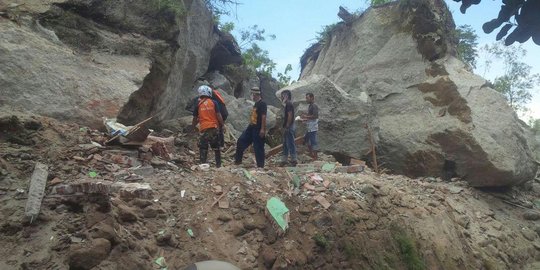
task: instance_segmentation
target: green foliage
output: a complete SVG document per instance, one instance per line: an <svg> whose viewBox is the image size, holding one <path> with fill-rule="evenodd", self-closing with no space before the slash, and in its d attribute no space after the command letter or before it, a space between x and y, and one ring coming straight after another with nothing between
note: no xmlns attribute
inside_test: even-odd
<svg viewBox="0 0 540 270"><path fill-rule="evenodd" d="M470 25L463 25L456 28L456 33L458 40L458 45L457 49L459 58L473 68L476 68L476 58L478 57L477 48L478 42L477 44L478 37L475 32Z"/></svg>
<svg viewBox="0 0 540 270"><path fill-rule="evenodd" d="M257 42L261 42L266 41L267 37L273 40L277 37L273 34L265 34L266 30L264 29L259 28L258 25L253 25L248 28L249 29L244 29L240 31L240 41L239 45L242 49L253 44Z"/></svg>
<svg viewBox="0 0 540 270"><path fill-rule="evenodd" d="M347 260L351 261L355 259L358 255L360 251L358 249L352 242L348 241L347 240L344 244L343 249L344 252L347 259Z"/></svg>
<svg viewBox="0 0 540 270"><path fill-rule="evenodd" d="M186 10L181 0L152 0L154 6L158 11L163 12L168 12L166 11L172 12L175 16L180 17L184 16L186 12Z"/></svg>
<svg viewBox="0 0 540 270"><path fill-rule="evenodd" d="M267 40L267 38L274 40L276 36L272 34L266 34L265 29L258 28L258 25L254 25L246 29L240 30L240 43L239 45L243 51L242 56L244 64L249 69L251 73L260 72L271 76L272 72L275 70L276 64L273 60L269 58L269 51L262 49L259 45L259 43Z"/></svg>
<svg viewBox="0 0 540 270"><path fill-rule="evenodd" d="M533 131L535 135L540 135L540 119L530 119L529 121L529 125Z"/></svg>
<svg viewBox="0 0 540 270"><path fill-rule="evenodd" d="M427 268L418 253L415 243L411 237L403 230L398 228L394 228L394 238L399 248L402 258L406 265L408 270L423 270Z"/></svg>
<svg viewBox="0 0 540 270"><path fill-rule="evenodd" d="M290 64L288 64L285 69L283 73L279 72L277 75L278 78L279 88L282 88L289 85L291 82L291 76L287 76L288 72L292 71L292 65Z"/></svg>
<svg viewBox="0 0 540 270"><path fill-rule="evenodd" d="M244 63L249 69L253 70L258 71L265 74L271 74L274 70L276 66L275 62L269 58L269 54L267 50L262 50L257 43L252 43L251 47L243 52L242 56Z"/></svg>
<svg viewBox="0 0 540 270"><path fill-rule="evenodd" d="M369 0L370 7L371 6L376 6L384 4L391 2L393 1L391 0Z"/></svg>
<svg viewBox="0 0 540 270"><path fill-rule="evenodd" d="M504 74L495 78L493 82L494 89L503 94L507 100L509 105L515 110L519 112L526 110L526 106L532 98L532 90L540 81L540 74L531 74L532 67L523 62L519 61L526 55L526 50L519 46L512 46L506 47L501 43L496 43L491 45L487 45L483 48L488 54L495 58L503 61L504 69ZM491 60L487 60L486 64L488 67Z"/></svg>
<svg viewBox="0 0 540 270"><path fill-rule="evenodd" d="M357 223L361 221L361 220L358 216L349 214L347 214L343 216L343 224L346 226L353 226Z"/></svg>
<svg viewBox="0 0 540 270"><path fill-rule="evenodd" d="M315 241L316 245L325 250L329 248L330 244L329 242L323 234L317 233L311 238Z"/></svg>
<svg viewBox="0 0 540 270"><path fill-rule="evenodd" d="M228 23L220 24L219 27L222 32L231 34L231 33L234 29L235 26L233 22L226 22Z"/></svg>
<svg viewBox="0 0 540 270"><path fill-rule="evenodd" d="M320 44L324 44L328 43L331 39L331 36L333 32L339 25L338 23L334 23L332 24L323 26L322 30L318 32L317 31L317 35L316 39Z"/></svg>
<svg viewBox="0 0 540 270"><path fill-rule="evenodd" d="M230 15L230 11L235 7L240 4L239 2L232 0L205 0L205 3L207 7L212 13L214 15L214 19L217 24L218 24L220 15Z"/></svg>

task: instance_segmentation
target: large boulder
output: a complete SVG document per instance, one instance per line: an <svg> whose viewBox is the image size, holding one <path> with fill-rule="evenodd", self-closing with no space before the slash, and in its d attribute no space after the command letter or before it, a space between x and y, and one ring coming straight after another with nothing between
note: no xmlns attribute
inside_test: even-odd
<svg viewBox="0 0 540 270"><path fill-rule="evenodd" d="M230 97L225 97L229 114L229 116L226 122L230 124L234 129L233 133L237 136L245 129L246 129L249 124L251 112L254 104L254 101L242 98L237 99L229 96ZM269 130L276 125L276 113L280 110L269 105L267 109L267 130Z"/></svg>
<svg viewBox="0 0 540 270"><path fill-rule="evenodd" d="M220 89L227 93L229 95L233 96L234 92L230 82L227 78L218 71L213 71L204 75L204 77L210 84L216 88Z"/></svg>
<svg viewBox="0 0 540 270"><path fill-rule="evenodd" d="M371 144L366 124L374 131L373 136L376 142L377 124L372 121L373 109L371 104L367 95L354 96L347 93L344 90L324 76L315 75L295 83L280 90L275 94L279 96L283 90L290 90L293 97L293 103L296 109L296 114L307 113L308 105L305 100L306 93L310 92L314 94L315 98L315 102L319 108L319 130L318 135L320 150L326 152L345 155L350 157L361 158L371 149ZM300 130L302 124L298 123Z"/></svg>
<svg viewBox="0 0 540 270"><path fill-rule="evenodd" d="M146 56L153 47L159 47L160 43L141 36L121 35L97 28L87 19L79 18L79 27L88 26L85 30L94 34L95 39L99 39L103 50L90 52L90 47L86 50L76 48L64 40L61 32L55 32L48 22L53 11L35 15L44 17L39 20L29 17L18 24L5 19L0 21L0 95L0 107L35 113L63 120L70 120L80 124L95 127L101 126L101 117L114 117L132 92L136 91L142 83L142 79L148 73L149 61ZM80 44L85 46L89 45L81 36ZM54 8L56 14L63 12L60 8ZM130 51L122 49L130 47L126 44L132 44Z"/></svg>
<svg viewBox="0 0 540 270"><path fill-rule="evenodd" d="M0 21L0 86L2 95L0 102L4 108L27 111L95 127L102 127L101 118L120 115L120 121L126 124L132 124L149 116L154 116L156 121L172 118L182 111L178 103L185 101L193 82L207 71L212 49L219 39L211 14L203 0L185 1L168 1L172 3L161 4L157 1L135 0L58 0L45 3L30 1L9 11L24 15L16 23L6 19ZM129 100L128 104L121 108Z"/></svg>
<svg viewBox="0 0 540 270"><path fill-rule="evenodd" d="M177 33L171 45L164 50L155 52L150 73L145 77L142 87L130 96L128 103L124 105L118 117L121 122L127 124L133 124L150 116L154 117L152 121L156 123L165 120L187 115L183 105L187 103L193 96L191 90L196 80L207 72L212 49L219 39L218 33L215 29L212 15L202 0L183 1L183 13L175 16Z"/></svg>
<svg viewBox="0 0 540 270"><path fill-rule="evenodd" d="M268 74L258 73L257 75L258 79L259 77L261 94L264 101L269 105L271 105L275 107L279 107L281 106L281 102L279 98L277 97L275 93L279 90L279 84L277 80L269 75Z"/></svg>
<svg viewBox="0 0 540 270"><path fill-rule="evenodd" d="M234 38L230 33L225 33L218 30L219 40L214 47L211 52L211 58L208 69L212 71L223 71L227 65L241 65L242 63L241 49Z"/></svg>
<svg viewBox="0 0 540 270"><path fill-rule="evenodd" d="M324 75L350 95L357 97L366 93L371 97L375 117L379 126L377 143L378 157L385 168L411 176L423 176L462 177L474 186L506 186L520 183L533 178L537 167L528 141L532 140L517 117L501 95L489 87L487 81L469 72L464 64L454 57L455 45L451 35L454 25L445 3L441 0L433 1L418 0L399 4L391 4L369 9L349 25L339 24L326 42L313 45L302 58L301 80L310 80L315 75ZM333 129L333 133L342 132L338 129Z"/></svg>

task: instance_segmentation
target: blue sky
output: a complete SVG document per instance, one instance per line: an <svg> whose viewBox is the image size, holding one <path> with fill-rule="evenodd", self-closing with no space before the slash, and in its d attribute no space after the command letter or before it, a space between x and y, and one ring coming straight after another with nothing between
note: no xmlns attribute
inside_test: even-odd
<svg viewBox="0 0 540 270"><path fill-rule="evenodd" d="M293 66L293 79L297 78L300 71L299 60L305 49L314 42L318 32L326 25L340 21L337 15L340 5L346 7L349 11L364 10L368 7L367 0L275 0L271 1L265 0L239 0L243 3L238 6L231 16L225 16L221 17L221 22L234 22L236 31L256 24L261 28L266 29L266 33L277 35L276 40L268 40L260 44L262 48L269 50L270 58L277 62L277 71L283 71L288 63ZM484 0L478 5L470 7L464 15L459 11L459 4L450 0L446 0L448 5L453 14L456 25L470 24L479 37L479 47L494 42L496 33L484 34L481 28L483 23L497 16L500 7L501 1ZM540 47L530 40L522 45L528 52L527 56L523 61L532 66L534 73L540 73ZM476 73L483 75L488 79L492 79L503 72L500 64L494 63L489 71L485 72L484 61L482 56L478 61ZM537 87L533 100L529 105L530 114L521 118L533 117L540 118L540 87Z"/></svg>

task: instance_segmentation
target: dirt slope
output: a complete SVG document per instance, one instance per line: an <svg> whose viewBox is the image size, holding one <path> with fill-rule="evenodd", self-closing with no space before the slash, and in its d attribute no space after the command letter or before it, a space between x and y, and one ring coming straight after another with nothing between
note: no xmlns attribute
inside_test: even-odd
<svg viewBox="0 0 540 270"><path fill-rule="evenodd" d="M537 267L540 253L539 228L535 220L540 218L538 210L538 184L534 183L529 191L523 188L496 192L474 189L459 179L447 182L434 178L411 179L402 176L372 173L369 169L359 173L316 172L325 182L313 181L318 177L307 172L331 161L315 163L305 162L296 172L307 185L294 189L284 168L277 168L274 161L263 171L253 169L250 154L242 167L233 166L228 159L223 168L200 171L195 165L196 148L194 134L175 134L175 151L170 165L155 157L147 165L137 150L118 147L99 148L89 146L91 141L102 143L106 138L103 134L74 124L60 123L43 117L19 116L15 118L0 116L0 255L5 259L0 262L0 269L161 269L155 262L162 256L168 269L181 269L190 263L212 259L228 261L243 269L524 269ZM129 182L149 183L153 191L153 198L132 198L119 193L68 195L55 194L55 187L82 182ZM37 160L50 166L47 191L38 220L31 224L23 219L30 175ZM265 215L265 203L271 197L281 197L290 211L289 230L279 237ZM331 205L327 210L315 200L316 196L323 196ZM220 197L230 205L224 209L222 203L213 204ZM252 181L245 176L244 168L251 174ZM88 175L91 171L98 173L94 179Z"/></svg>

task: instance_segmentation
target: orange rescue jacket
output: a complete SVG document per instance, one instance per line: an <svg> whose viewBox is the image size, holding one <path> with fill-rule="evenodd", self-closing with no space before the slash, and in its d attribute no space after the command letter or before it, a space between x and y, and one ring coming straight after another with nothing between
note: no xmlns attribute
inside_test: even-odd
<svg viewBox="0 0 540 270"><path fill-rule="evenodd" d="M212 128L218 128L219 124L217 116L217 109L214 101L210 98L205 97L199 100L197 110L198 108L199 131L201 132L207 129Z"/></svg>

